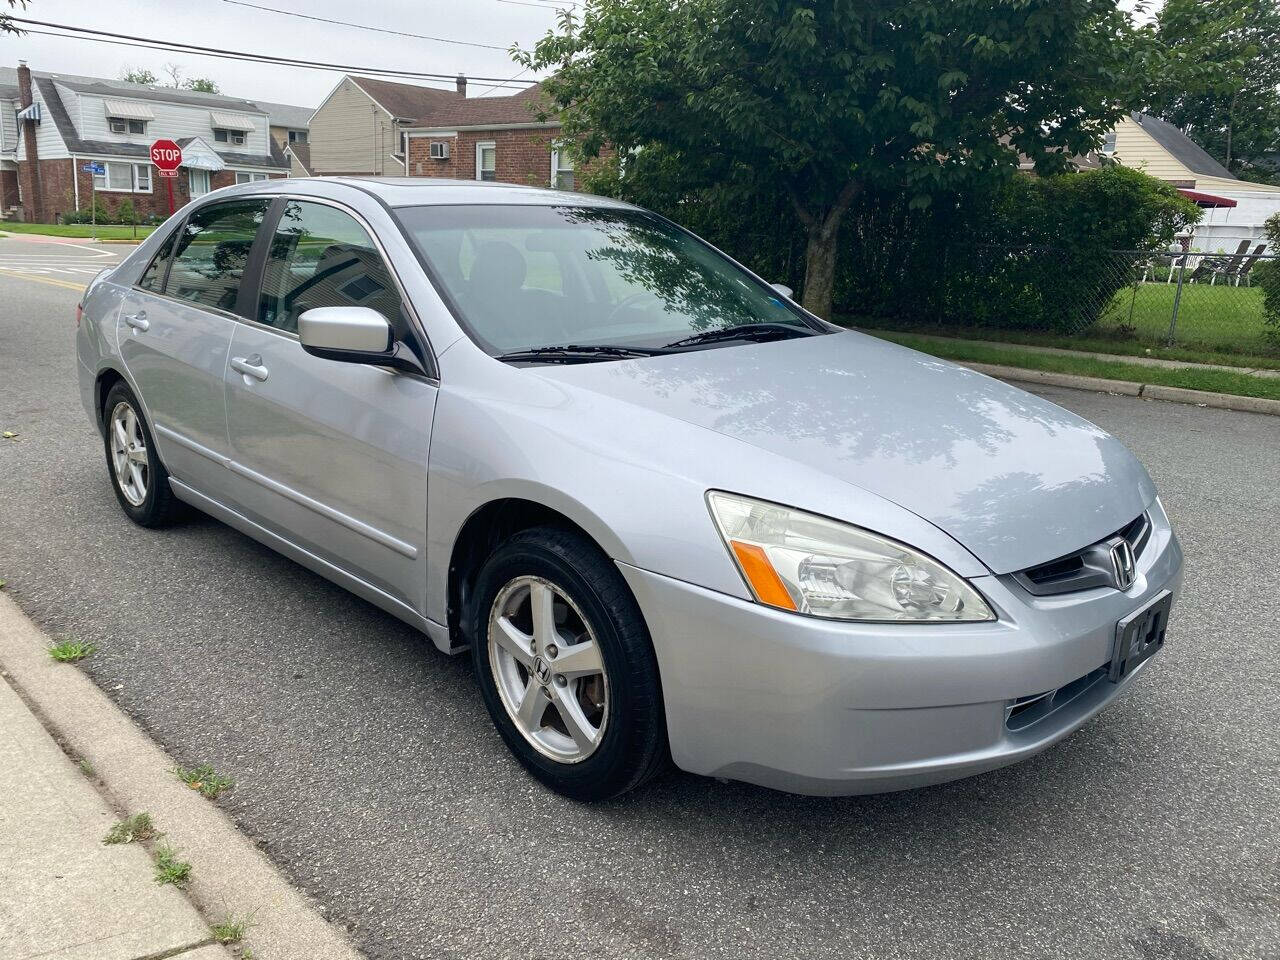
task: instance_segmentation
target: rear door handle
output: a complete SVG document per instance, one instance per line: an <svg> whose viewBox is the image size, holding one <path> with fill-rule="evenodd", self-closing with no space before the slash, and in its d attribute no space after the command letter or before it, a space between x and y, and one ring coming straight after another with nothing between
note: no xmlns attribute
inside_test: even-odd
<svg viewBox="0 0 1280 960"><path fill-rule="evenodd" d="M147 319L145 310L140 310L136 315L125 315L123 318L128 325L139 331L147 331L150 325Z"/></svg>
<svg viewBox="0 0 1280 960"><path fill-rule="evenodd" d="M254 354L249 357L233 357L230 362L231 367L242 374L260 381L267 380L269 373L268 368L262 365L262 359L260 355Z"/></svg>

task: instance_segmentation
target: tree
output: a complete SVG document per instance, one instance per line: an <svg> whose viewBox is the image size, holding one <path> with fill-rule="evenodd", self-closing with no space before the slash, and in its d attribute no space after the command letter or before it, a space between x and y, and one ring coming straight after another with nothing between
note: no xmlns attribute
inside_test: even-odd
<svg viewBox="0 0 1280 960"><path fill-rule="evenodd" d="M628 159L621 180L664 169L689 187L719 185L758 196L776 191L790 206L806 231L804 305L820 315L830 314L841 221L859 195L872 188L903 190L917 206L927 205L936 191L962 188L966 181L1016 170L1021 152L1043 173L1066 168L1071 155L1094 150L1128 105L1122 92L1131 27L1112 0L878 0L861 3L789 0L592 0L578 19L569 13L530 52L514 51L524 66L555 71L542 86L582 159L597 157L606 144Z"/></svg>
<svg viewBox="0 0 1280 960"><path fill-rule="evenodd" d="M0 13L0 34L8 33L18 35L22 35L26 32L14 23L11 14L5 13ZM27 4L27 0L7 0L8 6L12 9L18 9L25 10Z"/></svg>
<svg viewBox="0 0 1280 960"><path fill-rule="evenodd" d="M201 78L190 78L185 81L183 85L186 89L196 92L202 92L206 93L217 94L221 92L219 84L211 78L199 77Z"/></svg>
<svg viewBox="0 0 1280 960"><path fill-rule="evenodd" d="M159 80L154 73L146 68L133 68L126 65L122 71L120 77L121 81L145 85L155 85Z"/></svg>
<svg viewBox="0 0 1280 960"><path fill-rule="evenodd" d="M170 82L166 85L173 88L178 88L182 87L183 69L178 63L170 62L164 65L163 69L164 73L168 75Z"/></svg>
<svg viewBox="0 0 1280 960"><path fill-rule="evenodd" d="M1176 125L1238 176L1266 178L1266 173L1251 164L1270 151L1280 150L1280 0L1168 0L1159 14L1154 34L1161 54L1150 77L1149 112Z"/></svg>

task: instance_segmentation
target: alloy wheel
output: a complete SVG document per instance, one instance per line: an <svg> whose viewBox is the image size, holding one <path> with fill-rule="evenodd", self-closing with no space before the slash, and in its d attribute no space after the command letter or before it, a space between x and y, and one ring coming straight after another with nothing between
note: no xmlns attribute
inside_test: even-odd
<svg viewBox="0 0 1280 960"><path fill-rule="evenodd" d="M554 583L536 576L521 576L510 581L499 591L491 607L488 626L489 665L501 700L515 727L540 754L562 763L577 763L589 757L601 743L609 717L609 684L600 648L590 624L575 603Z"/></svg>
<svg viewBox="0 0 1280 960"><path fill-rule="evenodd" d="M129 403L121 401L112 410L109 420L111 452L116 483L127 502L134 507L141 506L146 500L150 478L148 452L140 418Z"/></svg>

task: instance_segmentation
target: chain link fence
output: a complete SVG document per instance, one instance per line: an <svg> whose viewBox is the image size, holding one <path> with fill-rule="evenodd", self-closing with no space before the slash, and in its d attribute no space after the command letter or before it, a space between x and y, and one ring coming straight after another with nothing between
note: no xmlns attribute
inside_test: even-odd
<svg viewBox="0 0 1280 960"><path fill-rule="evenodd" d="M914 277L904 273L899 282L914 284L909 291L896 293L892 310L874 311L871 325L901 329L932 327L997 340L1001 331L1050 334L1060 338L1118 339L1163 346L1173 344L1228 353L1280 355L1280 258L1258 242L1236 253L1153 253L1149 251L1112 250L1075 253L1057 248L976 246L946 250L942 262L922 276L918 264Z"/></svg>

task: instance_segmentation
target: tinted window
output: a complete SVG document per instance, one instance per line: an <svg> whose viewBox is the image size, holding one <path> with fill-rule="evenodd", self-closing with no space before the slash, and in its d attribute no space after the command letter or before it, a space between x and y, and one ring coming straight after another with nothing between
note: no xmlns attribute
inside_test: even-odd
<svg viewBox="0 0 1280 960"><path fill-rule="evenodd" d="M176 252L165 289L170 296L230 312L234 311L241 282L256 232L263 222L269 203L267 199L250 199L210 205L193 213L179 233Z"/></svg>
<svg viewBox="0 0 1280 960"><path fill-rule="evenodd" d="M334 207L310 202L290 201L286 206L272 241L259 304L258 321L294 333L299 315L309 309L330 306L365 306L379 311L403 337L405 329L401 299L387 267L365 229L349 215Z"/></svg>
<svg viewBox="0 0 1280 960"><path fill-rule="evenodd" d="M159 251L143 273L137 283L140 288L161 293L164 281L166 269L178 231L174 231L166 238Z"/></svg>
<svg viewBox="0 0 1280 960"><path fill-rule="evenodd" d="M815 328L781 296L705 244L666 221L642 211L600 207L509 206L488 204L405 208L395 211L455 304L469 332L480 345L496 353L550 345L616 345L659 348L695 334L751 324L788 325L807 333Z"/></svg>

